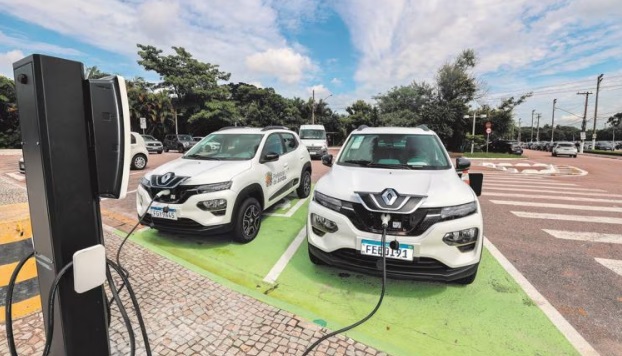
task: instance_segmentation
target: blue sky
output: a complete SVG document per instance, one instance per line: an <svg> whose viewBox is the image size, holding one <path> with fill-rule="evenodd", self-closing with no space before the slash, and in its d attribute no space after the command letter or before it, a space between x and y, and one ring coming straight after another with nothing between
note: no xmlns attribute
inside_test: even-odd
<svg viewBox="0 0 622 356"><path fill-rule="evenodd" d="M286 96L308 97L314 89L318 99L326 98L332 109L342 111L357 98L372 101L372 97L393 87L416 81L433 81L436 69L466 48L474 48L480 60L474 74L482 81L480 97L471 105L495 104L505 97L533 90L535 95L515 111L515 120L530 121L532 109L541 112L544 123L550 120L553 99L558 99L558 106L563 109L556 113L556 122L579 125L583 107L583 97L576 95L577 91L595 90L597 74L605 74L599 101L599 118L622 110L622 10L618 0L475 0L453 1L416 0L287 0L243 0L233 1L205 0L0 0L0 74L11 76L11 63L31 53L41 53L72 59L129 77L142 76L155 81L158 76L143 71L137 63L136 43L151 44L166 51L172 46L183 46L201 60L220 65L223 70L232 73L232 81L241 81L275 89ZM593 117L594 96L590 96L588 119Z"/></svg>

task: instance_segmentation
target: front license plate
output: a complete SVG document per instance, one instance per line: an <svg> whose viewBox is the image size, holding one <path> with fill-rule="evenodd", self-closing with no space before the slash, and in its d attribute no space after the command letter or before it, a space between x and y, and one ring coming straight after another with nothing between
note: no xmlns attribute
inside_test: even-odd
<svg viewBox="0 0 622 356"><path fill-rule="evenodd" d="M174 220L177 220L177 213L175 209L162 207L150 207L149 212L152 217L159 218Z"/></svg>
<svg viewBox="0 0 622 356"><path fill-rule="evenodd" d="M396 259L409 261L413 261L414 247L413 245L400 244L398 250L394 250L389 247L389 242L385 242L385 254L386 258ZM381 242L377 241L363 239L361 243L361 254L382 257Z"/></svg>

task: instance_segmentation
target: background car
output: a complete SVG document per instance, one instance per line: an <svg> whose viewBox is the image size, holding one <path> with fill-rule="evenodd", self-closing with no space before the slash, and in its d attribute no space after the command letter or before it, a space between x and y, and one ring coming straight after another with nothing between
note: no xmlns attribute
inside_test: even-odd
<svg viewBox="0 0 622 356"><path fill-rule="evenodd" d="M130 165L131 169L138 170L143 170L147 166L148 160L148 151L144 140L141 135L135 132L131 132L131 158Z"/></svg>
<svg viewBox="0 0 622 356"><path fill-rule="evenodd" d="M194 138L193 136L193 141L196 142L202 141L201 140L205 137L199 136L195 136Z"/></svg>
<svg viewBox="0 0 622 356"><path fill-rule="evenodd" d="M552 149L551 151L553 156L567 155L576 158L578 153L577 149L573 143L571 142L558 142Z"/></svg>
<svg viewBox="0 0 622 356"><path fill-rule="evenodd" d="M166 135L163 143L164 147L164 152L168 152L170 150L176 150L183 153L193 147L196 143L190 135L184 134L170 134Z"/></svg>
<svg viewBox="0 0 622 356"><path fill-rule="evenodd" d="M596 141L595 149L597 150L614 151L614 147L611 142L607 141L598 141L597 143Z"/></svg>
<svg viewBox="0 0 622 356"><path fill-rule="evenodd" d="M513 141L500 140L496 140L489 143L488 150L490 152L494 152L514 154L523 155L523 150L518 143L519 142ZM485 145L484 148L485 150Z"/></svg>
<svg viewBox="0 0 622 356"><path fill-rule="evenodd" d="M19 158L18 164L20 173L25 174L25 166L23 156Z"/></svg>
<svg viewBox="0 0 622 356"><path fill-rule="evenodd" d="M160 155L163 151L163 146L162 142L158 140L154 137L150 135L144 135L144 134L140 136L144 139L148 151L149 153L156 152Z"/></svg>

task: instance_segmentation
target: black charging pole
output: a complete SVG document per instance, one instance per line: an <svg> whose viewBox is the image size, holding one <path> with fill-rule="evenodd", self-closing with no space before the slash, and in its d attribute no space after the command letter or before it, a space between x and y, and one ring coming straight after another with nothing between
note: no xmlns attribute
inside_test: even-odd
<svg viewBox="0 0 622 356"><path fill-rule="evenodd" d="M73 254L77 251L103 242L99 200L96 196L96 177L85 108L84 72L82 63L40 55L33 55L14 63L14 73L23 146L31 223L33 231L33 239L44 319L48 321L47 302L52 282L59 271L72 260ZM52 355L109 355L110 351L105 308L103 286L81 294L74 292L72 273L68 273L61 280L55 307Z"/></svg>

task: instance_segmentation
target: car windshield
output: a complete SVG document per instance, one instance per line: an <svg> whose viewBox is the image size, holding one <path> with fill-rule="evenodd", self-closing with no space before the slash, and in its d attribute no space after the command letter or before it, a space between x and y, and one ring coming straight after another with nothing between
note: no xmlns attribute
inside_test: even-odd
<svg viewBox="0 0 622 356"><path fill-rule="evenodd" d="M409 169L433 170L442 169L447 169L451 167L439 139L433 135L403 134L355 134L350 137L343 150L338 161L338 165L355 166L362 166L374 168Z"/></svg>
<svg viewBox="0 0 622 356"><path fill-rule="evenodd" d="M181 141L192 141L192 137L189 135L178 135L178 140Z"/></svg>
<svg viewBox="0 0 622 356"><path fill-rule="evenodd" d="M186 153L182 158L189 159L220 160L248 160L253 158L256 154L264 134L231 134L215 133L209 135Z"/></svg>
<svg viewBox="0 0 622 356"><path fill-rule="evenodd" d="M156 141L156 140L153 136L147 135L142 135L143 139L146 140L152 141Z"/></svg>
<svg viewBox="0 0 622 356"><path fill-rule="evenodd" d="M300 131L300 139L325 139L326 137L326 133L324 130L316 129L304 129Z"/></svg>
<svg viewBox="0 0 622 356"><path fill-rule="evenodd" d="M571 143L561 143L557 145L559 146L557 147L572 148L575 146Z"/></svg>

